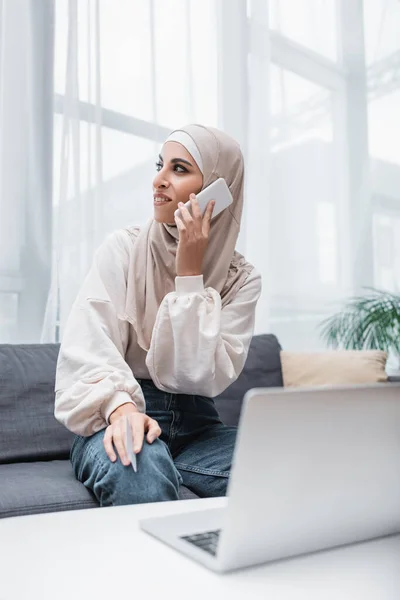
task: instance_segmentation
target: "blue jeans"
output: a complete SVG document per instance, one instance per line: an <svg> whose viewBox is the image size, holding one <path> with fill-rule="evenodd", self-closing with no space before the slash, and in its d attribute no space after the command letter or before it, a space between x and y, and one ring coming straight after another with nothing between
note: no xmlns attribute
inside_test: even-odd
<svg viewBox="0 0 400 600"><path fill-rule="evenodd" d="M161 436L151 444L144 441L143 447L137 458L137 473L133 472L132 465L124 466L118 457L114 463L109 460L103 445L104 429L89 437L76 436L71 451L71 460L75 475L85 486L93 492L101 506L110 506L174 500L178 499L179 486L183 484L200 497L225 496L226 492L236 435L237 427L227 427L222 424L212 399L203 396L167 393L157 389L152 380L138 379L143 391L147 406L146 413L157 421L162 431Z"/></svg>

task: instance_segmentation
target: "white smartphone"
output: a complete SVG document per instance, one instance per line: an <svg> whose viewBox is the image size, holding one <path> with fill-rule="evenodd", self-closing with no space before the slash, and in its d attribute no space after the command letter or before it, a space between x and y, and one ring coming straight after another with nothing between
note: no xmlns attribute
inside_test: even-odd
<svg viewBox="0 0 400 600"><path fill-rule="evenodd" d="M227 184L223 178L220 178L211 184L197 194L197 200L203 216L208 203L208 202L214 199L215 203L212 215L212 219L215 217L233 202L232 196ZM185 205L191 214L191 201L189 200ZM180 217L180 209L178 208L174 214Z"/></svg>

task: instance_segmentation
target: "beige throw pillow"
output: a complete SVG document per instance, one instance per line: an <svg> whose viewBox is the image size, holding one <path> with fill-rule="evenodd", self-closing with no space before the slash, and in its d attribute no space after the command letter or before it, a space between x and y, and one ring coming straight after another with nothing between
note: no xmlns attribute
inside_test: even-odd
<svg viewBox="0 0 400 600"><path fill-rule="evenodd" d="M387 359L387 353L383 351L374 351L331 351L319 353L301 353L281 351L281 359L284 387L357 384L385 382L387 378L385 367Z"/></svg>

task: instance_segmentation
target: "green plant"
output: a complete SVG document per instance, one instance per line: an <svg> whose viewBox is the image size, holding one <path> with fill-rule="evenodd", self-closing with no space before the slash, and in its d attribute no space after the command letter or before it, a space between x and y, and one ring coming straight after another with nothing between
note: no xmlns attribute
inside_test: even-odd
<svg viewBox="0 0 400 600"><path fill-rule="evenodd" d="M356 350L367 349L376 349L393 352L400 358L400 296L371 288L365 288L370 290L369 294L348 299L343 310L324 320L320 325L322 337L330 347Z"/></svg>

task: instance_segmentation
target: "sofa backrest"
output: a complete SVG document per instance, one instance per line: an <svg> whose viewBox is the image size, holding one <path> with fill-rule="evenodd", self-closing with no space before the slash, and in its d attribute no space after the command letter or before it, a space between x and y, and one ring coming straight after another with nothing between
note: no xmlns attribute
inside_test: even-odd
<svg viewBox="0 0 400 600"><path fill-rule="evenodd" d="M56 365L59 348L59 344L43 344L13 345L5 344L0 346L0 463L23 462L38 460L51 460L68 458L73 436L66 428L57 422L54 416L54 389Z"/></svg>
<svg viewBox="0 0 400 600"><path fill-rule="evenodd" d="M0 463L64 459L68 458L73 435L54 418L54 390L56 366L59 349L59 344L34 344L20 345L0 344ZM280 360L280 352L281 348L275 335L264 334L253 337L245 366L238 380L214 400L224 424L237 425L244 395L252 387L274 387L283 385Z"/></svg>
<svg viewBox="0 0 400 600"><path fill-rule="evenodd" d="M251 343L247 359L243 370L238 379L221 394L215 398L215 403L222 421L227 425L238 426L239 419L243 398L246 392L252 388L269 387L282 387L283 383L280 356L281 347L276 337L272 334L264 334L254 336Z"/></svg>

